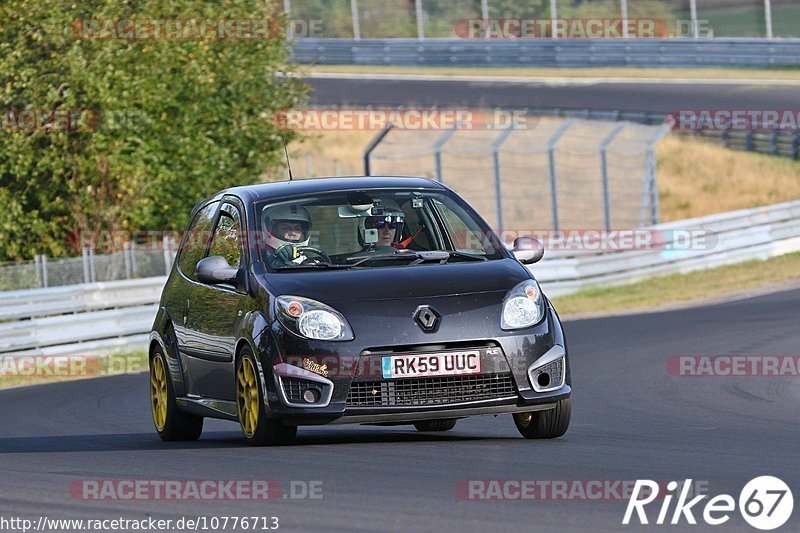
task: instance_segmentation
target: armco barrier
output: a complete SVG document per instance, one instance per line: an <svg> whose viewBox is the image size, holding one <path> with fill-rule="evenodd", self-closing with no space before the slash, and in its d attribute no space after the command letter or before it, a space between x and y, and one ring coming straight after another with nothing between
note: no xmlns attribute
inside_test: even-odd
<svg viewBox="0 0 800 533"><path fill-rule="evenodd" d="M652 276L686 272L800 251L800 200L776 205L719 214L657 225L649 229L665 237L666 246L636 251L608 251L548 252L542 262L530 267L549 296L559 296L592 286L632 283ZM104 353L111 349L144 350L147 346L147 335L152 325L165 277L98 283L45 289L0 292L0 354L53 355ZM712 234L711 245L683 249L671 246L674 231L701 230Z"/></svg>
<svg viewBox="0 0 800 533"><path fill-rule="evenodd" d="M559 67L723 67L737 66L758 67L800 67L800 39L756 39L734 38L694 39L529 39L507 40L453 39L368 39L358 40L319 38L301 38L292 44L293 60L302 64L359 65L503 67L518 66Z"/></svg>
<svg viewBox="0 0 800 533"><path fill-rule="evenodd" d="M601 285L619 285L633 283L653 276L680 273L732 264L750 260L764 259L800 250L800 201L786 203L713 215L661 224L653 227L653 231L666 237L664 245L645 250L596 252L554 252L547 254L541 264L530 267L549 296L558 296L572 293L584 288ZM670 237L687 231L706 231L710 237L708 246L675 247Z"/></svg>

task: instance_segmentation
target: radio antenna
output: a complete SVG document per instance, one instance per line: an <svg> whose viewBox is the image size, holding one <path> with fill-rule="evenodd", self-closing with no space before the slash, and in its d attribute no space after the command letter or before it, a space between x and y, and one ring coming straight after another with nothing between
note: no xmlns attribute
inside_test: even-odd
<svg viewBox="0 0 800 533"><path fill-rule="evenodd" d="M293 181L293 176L292 172L290 159L287 146L285 140L286 139L281 138L283 143L284 150L287 164L288 171L289 181Z"/></svg>

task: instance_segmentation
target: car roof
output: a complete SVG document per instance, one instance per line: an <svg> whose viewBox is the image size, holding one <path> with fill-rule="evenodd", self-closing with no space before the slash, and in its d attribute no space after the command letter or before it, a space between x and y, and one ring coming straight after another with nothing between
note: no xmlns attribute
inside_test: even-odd
<svg viewBox="0 0 800 533"><path fill-rule="evenodd" d="M234 187L219 193L234 195L246 202L251 202L324 192L369 190L375 189L404 188L444 190L448 189L436 181L425 178L414 177L366 176L355 176L351 177L337 177L302 179Z"/></svg>

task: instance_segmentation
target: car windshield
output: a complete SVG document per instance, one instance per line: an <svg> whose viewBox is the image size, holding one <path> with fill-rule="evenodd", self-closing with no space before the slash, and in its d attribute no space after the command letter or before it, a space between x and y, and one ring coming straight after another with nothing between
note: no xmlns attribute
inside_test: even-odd
<svg viewBox="0 0 800 533"><path fill-rule="evenodd" d="M256 204L261 257L271 271L285 271L356 268L379 268L404 265L424 265L495 260L507 257L498 238L467 204L451 193L420 190L376 190L319 194L275 203L263 202Z"/></svg>

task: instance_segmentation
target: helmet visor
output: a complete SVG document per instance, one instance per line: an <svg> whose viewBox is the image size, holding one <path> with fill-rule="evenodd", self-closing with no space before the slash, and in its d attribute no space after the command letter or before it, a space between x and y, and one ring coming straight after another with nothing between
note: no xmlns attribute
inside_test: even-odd
<svg viewBox="0 0 800 533"><path fill-rule="evenodd" d="M305 242L308 238L309 223L295 220L273 220L270 226L270 233L276 238L291 243L300 243Z"/></svg>

